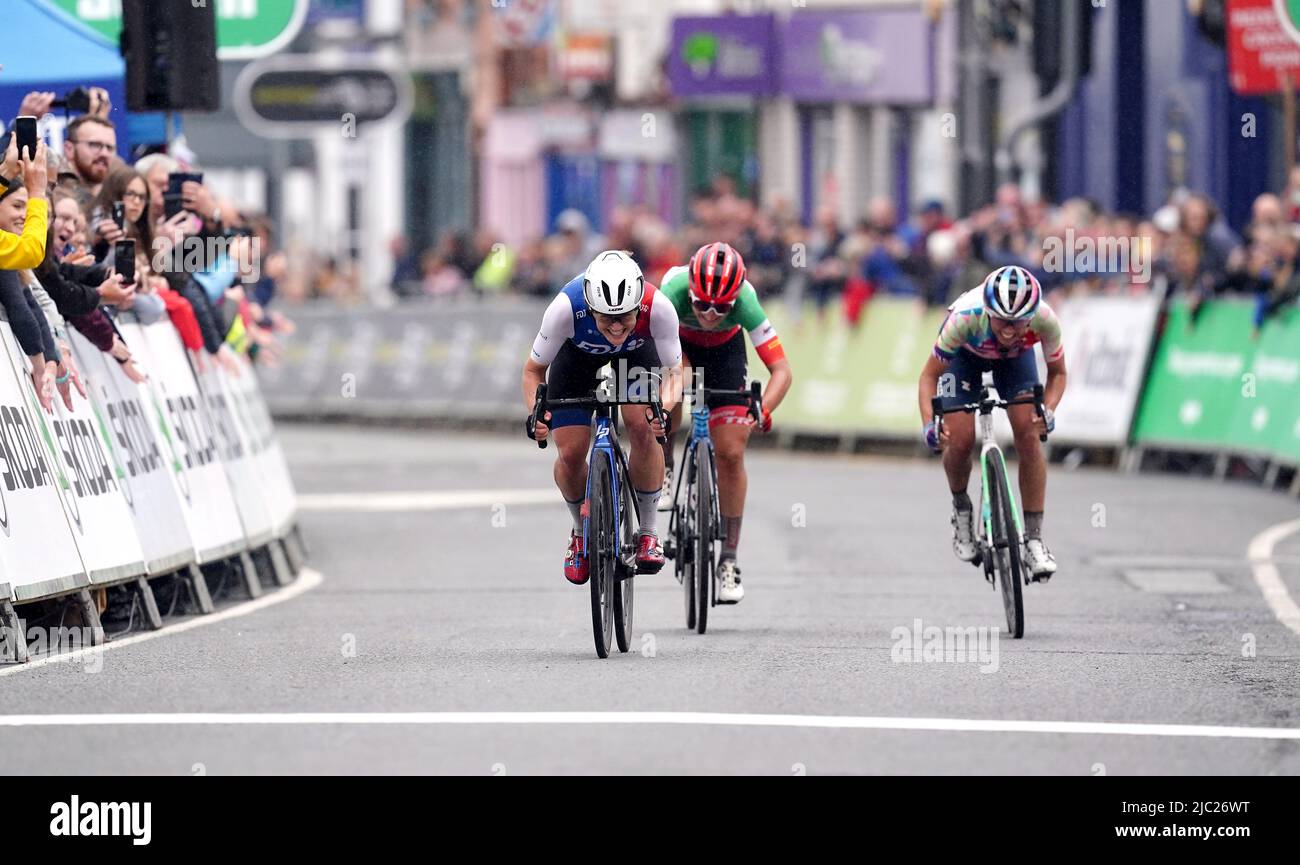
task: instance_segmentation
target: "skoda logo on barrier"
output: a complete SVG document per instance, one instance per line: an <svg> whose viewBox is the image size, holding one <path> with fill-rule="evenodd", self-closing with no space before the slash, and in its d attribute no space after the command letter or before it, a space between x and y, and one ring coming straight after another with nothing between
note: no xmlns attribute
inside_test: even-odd
<svg viewBox="0 0 1300 865"><path fill-rule="evenodd" d="M51 433L49 425L35 397L35 393L32 389L28 395L32 405L32 411L40 420L40 430L46 446L46 451L54 467L60 492L68 511L69 516L75 525L79 534L85 535L75 491L65 472L65 468L58 456L58 450Z"/></svg>
<svg viewBox="0 0 1300 865"><path fill-rule="evenodd" d="M131 511L135 513L134 497L128 472L123 464L118 445L114 444L109 427L100 411L99 405L91 403L105 444L113 459L118 481L118 486ZM103 405L110 406L112 402L112 397L108 392L107 387L101 382L100 391Z"/></svg>
<svg viewBox="0 0 1300 865"><path fill-rule="evenodd" d="M177 487L187 505L192 505L191 492L189 488L188 478L184 470L184 465L178 454L174 443L172 426L163 410L158 393L153 387L151 378L150 395L153 401L161 434L166 444L171 460L174 478L176 479ZM156 389L164 391L164 387L160 382ZM163 402L166 396L163 392Z"/></svg>
<svg viewBox="0 0 1300 865"><path fill-rule="evenodd" d="M10 536L9 517L4 492L4 483L0 481L0 527L6 536ZM7 465L10 461L8 454L5 454Z"/></svg>

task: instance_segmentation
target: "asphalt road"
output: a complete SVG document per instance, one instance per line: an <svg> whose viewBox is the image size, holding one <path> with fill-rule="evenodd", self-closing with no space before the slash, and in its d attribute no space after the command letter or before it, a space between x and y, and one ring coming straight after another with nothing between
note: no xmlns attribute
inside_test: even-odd
<svg viewBox="0 0 1300 865"><path fill-rule="evenodd" d="M1299 516L1295 500L1248 486L1172 476L1053 470L1045 534L1062 567L1052 584L1027 588L1027 634L1019 641L988 635L985 656L963 660L902 657L915 628L1003 627L1000 598L950 552L947 498L938 463L765 451L750 456L751 484L741 552L747 597L739 607L715 608L706 637L685 631L680 589L670 573L637 579L635 651L598 661L593 650L587 589L569 587L560 574L569 518L549 480L553 451L540 452L517 437L299 426L280 431L304 505L301 518L314 572L283 602L105 652L97 666L60 662L0 675L1 716L122 713L131 717L92 725L79 718L6 730L0 773L272 774L277 773L719 773L1300 774L1300 742L1223 732L1099 726L1129 724L1300 729L1300 637L1281 622L1262 594L1246 550L1259 532ZM1291 598L1300 598L1300 534L1279 542L1274 561ZM672 718L592 717L591 713L670 712ZM513 713L490 719L444 715L465 712ZM219 725L200 713L239 713ZM571 719L515 714L573 711ZM763 715L801 716L764 727ZM862 730L836 718L873 718ZM744 720L684 713L740 713Z"/></svg>

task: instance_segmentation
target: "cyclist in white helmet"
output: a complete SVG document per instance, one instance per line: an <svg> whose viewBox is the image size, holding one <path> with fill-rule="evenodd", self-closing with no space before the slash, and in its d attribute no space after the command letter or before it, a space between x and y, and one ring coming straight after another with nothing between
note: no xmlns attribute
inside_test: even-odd
<svg viewBox="0 0 1300 865"><path fill-rule="evenodd" d="M600 368L611 363L617 375L626 374L629 391L646 378L642 370L661 375L659 397L664 411L669 413L680 399L682 354L678 317L673 304L652 285L645 282L640 267L623 251L605 251L597 255L585 272L571 280L548 307L522 375L523 402L531 413L538 384L548 382L548 397L556 400L588 398L596 385ZM577 586L588 582L588 558L583 546L582 509L585 501L592 411L558 409L536 420L534 436L539 441L553 436L558 451L553 475L571 513L574 526L564 564L565 578ZM634 488L639 527L636 557L639 573L655 573L663 567L664 559L656 528L657 502L664 479L664 454L654 438L666 434L661 420L649 421L647 407L627 404L621 408L629 447L629 472Z"/></svg>
<svg viewBox="0 0 1300 865"><path fill-rule="evenodd" d="M960 560L974 562L977 555L973 524L973 506L967 491L975 438L974 415L957 412L944 418L942 439L937 438L931 398L939 394L945 406L965 405L978 399L984 372L991 372L1000 398L1008 401L1033 392L1039 381L1033 346L1041 343L1047 366L1043 417L1038 416L1032 404L1008 407L1019 463L1019 486L1024 509L1025 560L1035 580L1047 580L1058 570L1056 561L1042 539L1046 486L1046 465L1038 437L1054 430L1054 413L1065 391L1067 378L1060 324L1052 308L1043 300L1040 282L1024 267L1008 266L992 271L981 286L966 292L952 304L933 350L920 376L919 397L926 444L942 455L953 503L954 551Z"/></svg>

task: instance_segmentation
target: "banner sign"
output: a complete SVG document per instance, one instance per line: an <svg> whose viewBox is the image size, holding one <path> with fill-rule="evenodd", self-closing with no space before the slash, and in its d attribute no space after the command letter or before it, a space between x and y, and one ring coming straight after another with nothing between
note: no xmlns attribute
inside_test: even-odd
<svg viewBox="0 0 1300 865"><path fill-rule="evenodd" d="M131 381L116 361L101 352L71 327L67 332L93 406L108 440L123 494L132 516L148 574L166 573L194 562L195 556L176 488L171 477L179 468L159 428L158 419L153 413L147 386Z"/></svg>
<svg viewBox="0 0 1300 865"><path fill-rule="evenodd" d="M56 462L46 437L49 417L37 418L44 413L36 399L27 364L7 321L0 320L0 339L5 357L0 359L0 566L0 596L22 601L89 585L64 505L64 499L76 500L70 481L60 462Z"/></svg>
<svg viewBox="0 0 1300 865"><path fill-rule="evenodd" d="M223 558L247 548L236 504L220 460L219 449L184 348L170 322L166 319L144 328L127 313L119 318L118 328L148 377L147 390L176 469L173 476L198 562L203 563Z"/></svg>
<svg viewBox="0 0 1300 865"><path fill-rule="evenodd" d="M1084 444L1120 446L1127 442L1141 390L1160 305L1157 297L1089 296L1065 301L1055 308L1063 327L1068 377L1067 391L1056 412L1055 441ZM1039 351L1041 381L1046 381L1046 368Z"/></svg>

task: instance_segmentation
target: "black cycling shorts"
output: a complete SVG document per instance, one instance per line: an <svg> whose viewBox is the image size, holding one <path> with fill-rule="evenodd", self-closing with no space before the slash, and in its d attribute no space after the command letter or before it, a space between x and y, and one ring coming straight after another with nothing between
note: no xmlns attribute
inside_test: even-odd
<svg viewBox="0 0 1300 865"><path fill-rule="evenodd" d="M570 341L566 341L548 370L548 399L576 399L591 397L598 382L598 371L607 364L612 364L618 393L632 400L648 399L646 388L649 372L658 373L659 361L653 341L649 340L633 351L610 354L593 354L580 350ZM569 426L590 425L593 413L590 409L563 408L552 410L551 430Z"/></svg>
<svg viewBox="0 0 1300 865"><path fill-rule="evenodd" d="M684 341L683 346L685 361L690 367L687 384L688 389L701 384L707 389L744 390L748 388L748 357L745 346L745 332L738 328L735 334L724 343L714 346L704 346ZM707 401L711 414L710 425L727 422L741 422L748 417L749 398L741 395L717 395L709 394Z"/></svg>

